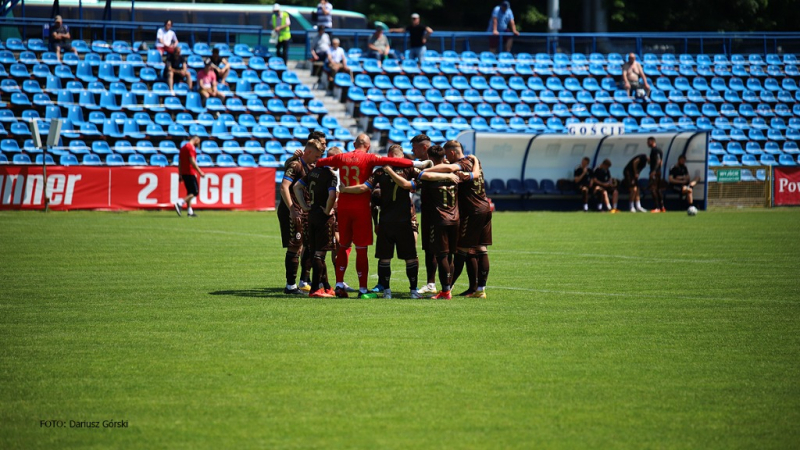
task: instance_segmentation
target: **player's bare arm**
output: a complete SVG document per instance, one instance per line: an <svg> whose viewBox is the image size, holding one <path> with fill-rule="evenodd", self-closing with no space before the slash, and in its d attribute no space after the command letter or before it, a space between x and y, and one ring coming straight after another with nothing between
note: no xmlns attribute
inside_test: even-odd
<svg viewBox="0 0 800 450"><path fill-rule="evenodd" d="M329 216L332 214L333 209L334 209L337 198L337 194L335 190L330 190L329 193L324 213Z"/></svg>
<svg viewBox="0 0 800 450"><path fill-rule="evenodd" d="M289 189L290 189L292 183L288 180L284 179L281 183L280 192L282 200L289 209L291 211L293 207L293 204Z"/></svg>
<svg viewBox="0 0 800 450"><path fill-rule="evenodd" d="M190 161L190 163L192 166L197 172L201 177L201 178L205 177L205 173L202 170L197 163L195 158L191 158Z"/></svg>
<svg viewBox="0 0 800 450"><path fill-rule="evenodd" d="M310 206L306 202L304 196L304 191L305 187L299 182L294 184L293 188L297 202L301 209L307 212L310 211Z"/></svg>
<svg viewBox="0 0 800 450"><path fill-rule="evenodd" d="M385 171L393 180L400 188L407 190L412 190L413 186L412 183L399 175L393 170L391 166L384 166Z"/></svg>
<svg viewBox="0 0 800 450"><path fill-rule="evenodd" d="M361 184L353 186L348 186L340 185L340 193L353 194L361 194L367 192L371 190L366 184Z"/></svg>

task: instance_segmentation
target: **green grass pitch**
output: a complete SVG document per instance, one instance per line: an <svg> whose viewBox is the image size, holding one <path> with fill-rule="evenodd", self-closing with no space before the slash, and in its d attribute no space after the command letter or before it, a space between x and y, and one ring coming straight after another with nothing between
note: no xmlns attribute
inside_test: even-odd
<svg viewBox="0 0 800 450"><path fill-rule="evenodd" d="M658 214L495 213L488 299L409 300L403 266L395 262L392 288L405 299L379 300L284 298L283 257L275 213L203 212L196 221L167 212L0 213L0 448L187 448L329 449L514 448L798 448L800 441L800 210L776 210ZM100 429L70 428L70 421L100 422ZM106 420L127 421L128 428L102 428ZM63 428L41 426L47 420L66 422ZM352 258L347 282L356 285Z"/></svg>

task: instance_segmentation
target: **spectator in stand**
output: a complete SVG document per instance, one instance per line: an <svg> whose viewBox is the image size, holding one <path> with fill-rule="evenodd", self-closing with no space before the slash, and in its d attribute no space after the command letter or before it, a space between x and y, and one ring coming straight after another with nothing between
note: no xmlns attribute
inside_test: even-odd
<svg viewBox="0 0 800 450"><path fill-rule="evenodd" d="M513 13L510 8L510 2L504 1L493 9L487 32L494 34L490 39L489 47L491 52L497 52L499 44L500 36L503 35L504 42L506 52L510 52L513 44L513 38L507 35L509 32L516 36L520 35L515 24Z"/></svg>
<svg viewBox="0 0 800 450"><path fill-rule="evenodd" d="M65 52L71 52L78 56L78 51L71 46L71 37L69 27L63 24L62 16L58 15L54 19L54 24L50 32L50 47L55 50L59 62L61 62L61 54L62 50Z"/></svg>
<svg viewBox="0 0 800 450"><path fill-rule="evenodd" d="M215 47L212 51L212 55L210 56L206 62L206 64L211 63L211 68L215 73L219 84L223 84L227 85L226 79L230 71L230 66L227 59L221 56L219 49Z"/></svg>
<svg viewBox="0 0 800 450"><path fill-rule="evenodd" d="M592 182L592 171L589 166L590 158L584 157L574 171L574 181L583 198L584 203L583 208L584 211L588 211L588 200Z"/></svg>
<svg viewBox="0 0 800 450"><path fill-rule="evenodd" d="M326 0L321 0L317 7L316 13L317 19L316 27L324 27L328 29L333 29L332 16L332 4Z"/></svg>
<svg viewBox="0 0 800 450"><path fill-rule="evenodd" d="M211 62L207 61L204 68L199 71L197 75L198 89L199 93L204 101L211 97L216 97L222 100L225 96L223 93L217 90L217 76L215 71Z"/></svg>
<svg viewBox="0 0 800 450"><path fill-rule="evenodd" d="M409 32L409 58L418 60L420 64L422 64L426 47L427 37L431 35L434 31L429 27L423 26L420 22L420 18L419 14L415 13L411 15L411 24L404 28L399 28L389 29L390 32L400 33Z"/></svg>
<svg viewBox="0 0 800 450"><path fill-rule="evenodd" d="M278 41L276 45L276 55L284 59L284 61L288 61L288 56L289 45L291 38L291 34L290 30L291 22L289 14L285 11L281 11L279 3L275 3L273 7L272 23L273 33L277 33L278 37Z"/></svg>
<svg viewBox="0 0 800 450"><path fill-rule="evenodd" d="M177 213L181 217L181 210L185 205L189 217L196 217L191 205L193 199L198 195L199 191L197 176L205 177L205 173L200 168L196 161L196 149L200 143L200 138L197 136L193 136L186 144L181 147L179 154L179 174L188 194L184 199L180 199L173 205Z"/></svg>
<svg viewBox="0 0 800 450"><path fill-rule="evenodd" d="M340 47L340 42L338 38L334 38L332 42L333 47L328 55L328 65L327 69L329 76L329 83L332 83L335 75L340 72L352 75L351 69L347 66L346 55L343 48Z"/></svg>
<svg viewBox="0 0 800 450"><path fill-rule="evenodd" d="M367 57L377 59L379 64L386 58L397 58L394 52L391 48L387 37L384 35L383 30L380 26L376 26L375 31L368 41L368 48Z"/></svg>
<svg viewBox="0 0 800 450"><path fill-rule="evenodd" d="M645 98L649 97L651 89L649 85L645 74L641 65L636 60L636 56L633 52L628 55L628 61L622 66L623 85L629 96L634 96L638 98Z"/></svg>
<svg viewBox="0 0 800 450"><path fill-rule="evenodd" d="M156 49L163 55L165 53L172 54L178 46L178 40L176 35L172 28L172 20L167 20L164 25L164 27L158 29L156 40Z"/></svg>
<svg viewBox="0 0 800 450"><path fill-rule="evenodd" d="M685 155L680 155L677 164L671 168L668 179L671 189L675 192L679 194L681 198L685 198L689 207L693 205L693 190L699 179L691 180L688 169L686 166L686 159Z"/></svg>
<svg viewBox="0 0 800 450"><path fill-rule="evenodd" d="M324 67L328 61L328 53L330 52L331 44L330 36L325 32L326 28L325 26L318 26L318 33L312 40L310 44L311 54L310 62L315 63L321 63ZM312 71L312 75L316 75L319 74L318 64Z"/></svg>
<svg viewBox="0 0 800 450"><path fill-rule="evenodd" d="M168 56L166 62L164 76L171 92L173 91L173 83L175 78L178 77L179 81L186 80L189 90L192 91L193 83L191 74L188 70L185 59L181 53L180 47L176 47L173 53Z"/></svg>

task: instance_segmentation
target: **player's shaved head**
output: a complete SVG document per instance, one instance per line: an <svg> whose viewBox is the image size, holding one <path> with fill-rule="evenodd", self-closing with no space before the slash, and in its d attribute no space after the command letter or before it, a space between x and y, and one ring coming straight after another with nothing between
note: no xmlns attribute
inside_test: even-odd
<svg viewBox="0 0 800 450"><path fill-rule="evenodd" d="M444 145L444 149L447 155L447 157L453 161L463 158L463 150L462 146L460 142L453 140L449 140Z"/></svg>
<svg viewBox="0 0 800 450"><path fill-rule="evenodd" d="M364 133L357 135L354 145L354 148L358 149L362 149L366 152L370 147L371 141L368 135Z"/></svg>
<svg viewBox="0 0 800 450"><path fill-rule="evenodd" d="M440 163L444 160L445 154L445 149L441 146L437 145L433 145L427 149L427 154L430 159L436 164Z"/></svg>
<svg viewBox="0 0 800 450"><path fill-rule="evenodd" d="M397 144L394 144L389 147L387 151L387 155L390 157L400 158L404 157L404 155L402 146Z"/></svg>
<svg viewBox="0 0 800 450"><path fill-rule="evenodd" d="M327 149L327 155L328 157L337 155L342 153L342 149L340 147L336 147L337 146Z"/></svg>
<svg viewBox="0 0 800 450"><path fill-rule="evenodd" d="M420 134L411 139L412 146L412 150L414 157L420 160L424 160L428 158L427 150L431 145L430 137L424 134Z"/></svg>

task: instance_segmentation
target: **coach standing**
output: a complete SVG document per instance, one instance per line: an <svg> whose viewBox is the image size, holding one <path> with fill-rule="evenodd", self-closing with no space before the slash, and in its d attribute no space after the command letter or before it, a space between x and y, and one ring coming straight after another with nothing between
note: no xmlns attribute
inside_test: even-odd
<svg viewBox="0 0 800 450"><path fill-rule="evenodd" d="M179 173L186 189L187 193L186 197L177 201L174 205L176 212L180 217L182 207L187 206L188 217L196 217L191 204L192 200L198 195L199 191L197 176L198 173L201 177L205 177L205 173L201 170L196 161L196 149L200 142L199 136L193 136L186 144L181 147L179 154Z"/></svg>

